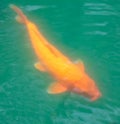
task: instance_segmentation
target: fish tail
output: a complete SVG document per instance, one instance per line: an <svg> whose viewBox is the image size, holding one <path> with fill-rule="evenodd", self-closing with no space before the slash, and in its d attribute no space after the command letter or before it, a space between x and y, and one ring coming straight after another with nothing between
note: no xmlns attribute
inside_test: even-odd
<svg viewBox="0 0 120 124"><path fill-rule="evenodd" d="M15 11L18 15L17 17L16 15L16 20L21 23L26 24L27 18L24 14L21 9L20 9L16 6L14 4L10 4L9 7Z"/></svg>

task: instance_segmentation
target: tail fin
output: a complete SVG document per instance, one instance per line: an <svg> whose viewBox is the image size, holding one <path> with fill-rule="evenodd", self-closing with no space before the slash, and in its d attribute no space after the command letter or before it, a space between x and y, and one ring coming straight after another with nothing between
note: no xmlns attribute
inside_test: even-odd
<svg viewBox="0 0 120 124"><path fill-rule="evenodd" d="M10 4L10 8L14 10L18 15L16 18L16 19L18 22L26 24L27 18L22 11L23 10L21 10L16 6L12 4Z"/></svg>

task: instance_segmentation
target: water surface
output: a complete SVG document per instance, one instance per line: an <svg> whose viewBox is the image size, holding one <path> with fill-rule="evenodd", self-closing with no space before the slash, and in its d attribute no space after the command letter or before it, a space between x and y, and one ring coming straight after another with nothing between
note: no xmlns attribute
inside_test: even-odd
<svg viewBox="0 0 120 124"><path fill-rule="evenodd" d="M27 1L23 0L13 1L12 2L20 7L29 18L38 26L49 41L71 58L74 61L81 59L85 63L86 70L96 82L102 93L102 98L95 102L91 102L81 96L71 93L66 93L58 95L51 95L47 94L46 90L50 84L55 81L49 75L36 70L33 65L37 60L32 49L25 27L17 23L14 18L15 14L8 6L11 1L7 0L1 0L0 3L0 64L0 123L3 124L69 124L120 124L120 97L119 93L120 87L120 26L120 4L119 0L114 1L114 0L76 0L77 1L70 0L62 1L48 0L36 0L36 2L32 0Z"/></svg>

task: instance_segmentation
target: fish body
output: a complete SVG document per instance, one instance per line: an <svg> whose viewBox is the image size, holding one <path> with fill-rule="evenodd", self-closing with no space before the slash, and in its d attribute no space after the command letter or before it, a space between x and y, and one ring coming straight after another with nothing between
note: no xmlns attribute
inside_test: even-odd
<svg viewBox="0 0 120 124"><path fill-rule="evenodd" d="M18 7L14 5L10 5L11 8L18 14L17 19L17 20L25 25L27 29L30 39L32 46L36 55L38 59L38 62L34 65L36 69L41 70L39 71L47 72L51 75L52 75L56 82L51 84L48 89L48 93L55 94L62 93L66 91L69 91L74 92L78 94L80 94L86 97L87 97L93 101L97 99L101 96L101 94L96 84L92 78L86 73L85 68L83 62L79 62L79 61L75 63L73 62L67 57L62 53L55 47L47 41L45 37L40 32L35 24L29 20L28 19Z"/></svg>

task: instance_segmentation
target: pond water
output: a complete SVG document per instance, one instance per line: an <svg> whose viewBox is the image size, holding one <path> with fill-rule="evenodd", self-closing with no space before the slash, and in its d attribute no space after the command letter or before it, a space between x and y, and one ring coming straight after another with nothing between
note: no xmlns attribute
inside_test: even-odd
<svg viewBox="0 0 120 124"><path fill-rule="evenodd" d="M12 0L12 2L8 0L1 0L0 3L0 124L69 124L120 124L120 94L119 96L120 88L120 0L75 0L77 1L69 0L37 0L35 1L31 0L27 1L23 0ZM65 93L57 95L49 95L46 91L49 86L55 80L50 75L37 71L33 66L37 59L34 53L25 27L14 20L15 14L9 7L10 2L20 7L29 18L33 22L37 25L46 38L61 51L74 61L81 59L84 62L86 70L96 82L102 94L101 98L94 102L91 102L82 96L71 93Z"/></svg>

